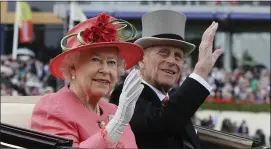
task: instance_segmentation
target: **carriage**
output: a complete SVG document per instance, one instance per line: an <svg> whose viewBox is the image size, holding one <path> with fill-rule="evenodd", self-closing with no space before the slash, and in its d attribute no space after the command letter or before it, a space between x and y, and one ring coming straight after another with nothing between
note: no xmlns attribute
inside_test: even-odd
<svg viewBox="0 0 271 149"><path fill-rule="evenodd" d="M35 104L40 98L40 96L2 96L1 99L1 143L0 147L3 148L72 148L73 141L69 139L40 132L30 129L30 122L33 108ZM258 141L247 138L242 137L210 129L195 125L200 138L202 148L205 149L265 149L268 148L264 146L260 146Z"/></svg>

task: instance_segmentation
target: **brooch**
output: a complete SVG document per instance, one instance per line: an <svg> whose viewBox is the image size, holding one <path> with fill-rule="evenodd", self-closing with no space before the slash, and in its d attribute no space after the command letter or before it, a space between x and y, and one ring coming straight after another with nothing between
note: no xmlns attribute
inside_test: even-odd
<svg viewBox="0 0 271 149"><path fill-rule="evenodd" d="M103 121L99 121L98 124L100 128L104 128L106 125L105 121L101 120Z"/></svg>

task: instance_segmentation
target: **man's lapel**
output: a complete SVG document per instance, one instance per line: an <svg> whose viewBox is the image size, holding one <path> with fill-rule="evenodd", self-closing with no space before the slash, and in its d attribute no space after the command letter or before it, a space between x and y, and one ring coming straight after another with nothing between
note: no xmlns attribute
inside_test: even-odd
<svg viewBox="0 0 271 149"><path fill-rule="evenodd" d="M141 95L140 94L140 98L144 98L143 99L148 101L155 105L156 106L160 107L162 104L158 96L152 88L151 88L147 85L143 83L144 84L144 88Z"/></svg>

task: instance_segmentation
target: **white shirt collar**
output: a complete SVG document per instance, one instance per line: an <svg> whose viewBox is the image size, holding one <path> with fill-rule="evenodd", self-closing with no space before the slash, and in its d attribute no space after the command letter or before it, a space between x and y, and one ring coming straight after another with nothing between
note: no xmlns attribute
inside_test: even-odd
<svg viewBox="0 0 271 149"><path fill-rule="evenodd" d="M151 88L153 89L153 90L157 95L161 101L166 97L169 97L167 92L167 95L165 95L160 91L153 86L148 83L144 80L142 80L143 83L147 85Z"/></svg>

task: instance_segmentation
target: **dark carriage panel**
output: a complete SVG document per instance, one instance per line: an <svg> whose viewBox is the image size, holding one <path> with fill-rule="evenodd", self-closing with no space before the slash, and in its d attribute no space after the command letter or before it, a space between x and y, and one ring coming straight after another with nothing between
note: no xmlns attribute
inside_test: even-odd
<svg viewBox="0 0 271 149"><path fill-rule="evenodd" d="M12 145L25 148L69 148L71 147L73 142L72 140L57 136L47 134L23 128L16 127L11 125L1 123L1 135L0 133L1 143L5 143L0 145L9 148L9 146L10 145ZM10 144L8 145L5 144Z"/></svg>
<svg viewBox="0 0 271 149"><path fill-rule="evenodd" d="M201 144L202 149L266 149L269 147L260 146L259 144L260 142L259 141L248 138L243 137L227 133L220 131L215 130L206 128L199 126L195 125L194 127L196 128L200 138Z"/></svg>

